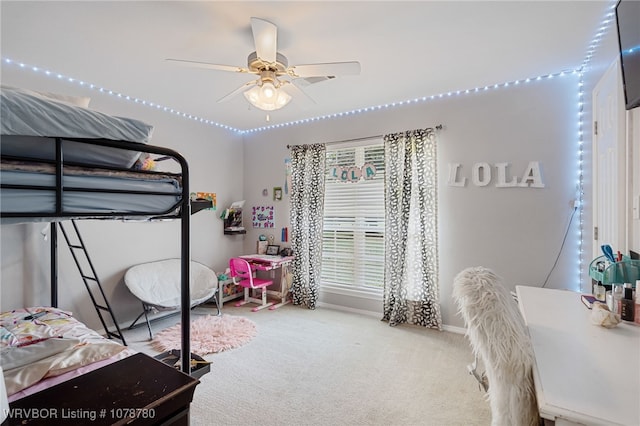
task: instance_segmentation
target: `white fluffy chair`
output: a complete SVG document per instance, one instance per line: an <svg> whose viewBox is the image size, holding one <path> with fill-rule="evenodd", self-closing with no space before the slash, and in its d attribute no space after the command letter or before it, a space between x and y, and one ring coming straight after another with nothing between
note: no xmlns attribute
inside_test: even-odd
<svg viewBox="0 0 640 426"><path fill-rule="evenodd" d="M487 395L490 403L493 426L534 426L539 424L539 419L532 375L533 355L529 338L523 320L513 299L502 283L500 278L492 271L483 267L472 267L462 271L454 278L453 296L467 327L467 335L475 353L484 363L489 384Z"/></svg>

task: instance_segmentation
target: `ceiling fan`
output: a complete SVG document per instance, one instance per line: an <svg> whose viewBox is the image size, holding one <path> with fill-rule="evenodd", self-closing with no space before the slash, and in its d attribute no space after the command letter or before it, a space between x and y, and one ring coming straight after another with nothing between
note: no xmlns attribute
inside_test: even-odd
<svg viewBox="0 0 640 426"><path fill-rule="evenodd" d="M293 96L315 103L302 89L308 85L345 75L356 75L360 73L360 63L356 61L307 64L289 66L287 58L277 51L277 25L263 19L251 17L251 27L256 50L249 54L246 67L224 65L177 59L166 59L188 66L208 69L241 73L253 74L258 76L257 80L249 81L217 101L224 102L242 93L251 104L260 109L270 111L279 109L287 105Z"/></svg>

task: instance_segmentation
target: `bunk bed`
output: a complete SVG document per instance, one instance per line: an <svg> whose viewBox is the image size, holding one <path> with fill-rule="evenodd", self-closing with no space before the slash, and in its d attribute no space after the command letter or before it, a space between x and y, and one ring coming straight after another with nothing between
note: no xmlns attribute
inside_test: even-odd
<svg viewBox="0 0 640 426"><path fill-rule="evenodd" d="M180 154L173 150L148 144L154 128L137 120L110 116L77 104L72 98L40 93L22 89L2 87L0 103L1 112L0 151L1 155L0 184L0 216L2 225L35 222L51 222L51 308L58 308L57 223L68 220L97 219L130 219L141 220L176 219L181 221L181 313L182 335L180 368L183 373L190 374L190 215L209 206L210 202L190 200L188 163ZM136 355L87 373L91 378L76 377L75 381L113 380L114 369L118 364L136 371L148 371L157 375L158 362L154 360L149 368L140 365L142 354ZM143 170L140 159L150 157L174 160L168 171ZM191 389L191 396L198 381L192 382L179 384ZM35 395L54 396L45 390Z"/></svg>

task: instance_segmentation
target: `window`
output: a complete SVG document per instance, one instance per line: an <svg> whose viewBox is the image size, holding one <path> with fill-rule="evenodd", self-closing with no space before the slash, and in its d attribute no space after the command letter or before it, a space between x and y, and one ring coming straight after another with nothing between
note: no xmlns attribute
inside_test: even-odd
<svg viewBox="0 0 640 426"><path fill-rule="evenodd" d="M382 289L384 276L384 148L381 140L376 143L353 147L328 147L326 154L326 161L323 244L321 280L323 287L337 287L363 291Z"/></svg>

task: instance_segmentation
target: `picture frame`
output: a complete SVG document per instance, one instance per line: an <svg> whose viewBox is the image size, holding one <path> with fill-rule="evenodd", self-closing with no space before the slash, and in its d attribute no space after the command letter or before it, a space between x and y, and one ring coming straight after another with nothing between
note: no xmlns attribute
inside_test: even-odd
<svg viewBox="0 0 640 426"><path fill-rule="evenodd" d="M278 254L280 250L280 246L278 245L268 245L266 250L266 254L269 255L278 255Z"/></svg>
<svg viewBox="0 0 640 426"><path fill-rule="evenodd" d="M282 188L280 187L274 187L273 190L273 198L275 201L279 201L282 200Z"/></svg>
<svg viewBox="0 0 640 426"><path fill-rule="evenodd" d="M254 206L252 209L252 226L255 228L274 228L275 221L274 218L274 206Z"/></svg>

